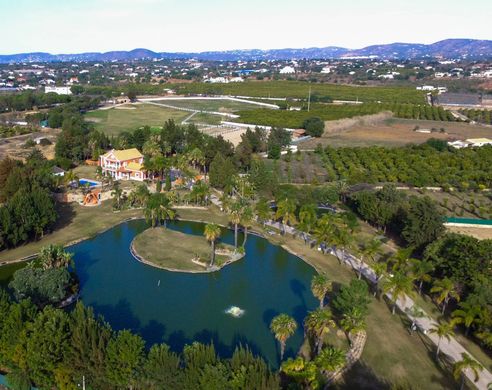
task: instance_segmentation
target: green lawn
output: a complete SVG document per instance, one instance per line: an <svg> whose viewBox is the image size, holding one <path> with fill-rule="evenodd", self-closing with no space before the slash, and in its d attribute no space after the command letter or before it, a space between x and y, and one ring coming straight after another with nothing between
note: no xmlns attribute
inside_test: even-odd
<svg viewBox="0 0 492 390"><path fill-rule="evenodd" d="M198 257L202 263L209 264L211 253L211 246L203 236L197 236L171 230L160 227L156 228L150 228L141 233L135 238L133 243L135 252L145 261L160 268L188 272L203 272L207 269L191 260ZM224 263L228 258L228 256L216 255L216 264L219 265ZM227 248L232 251L234 247L227 245ZM225 245L221 244L221 248Z"/></svg>
<svg viewBox="0 0 492 390"><path fill-rule="evenodd" d="M220 100L204 99L189 99L185 100L179 99L174 100L172 99L167 99L163 101L156 101L156 103L162 103L176 107L194 109L194 110L220 112L231 113L236 111L245 110L250 110L259 108L261 106L251 103L247 103L241 102L225 99Z"/></svg>
<svg viewBox="0 0 492 390"><path fill-rule="evenodd" d="M117 135L124 131L130 131L145 125L152 126L162 126L167 120L172 119L178 122L182 121L189 113L168 108L155 106L148 104L135 104L133 105L125 105L118 108L113 108L106 110L97 110L89 112L85 115L86 120L94 124L96 128L103 131L109 135Z"/></svg>

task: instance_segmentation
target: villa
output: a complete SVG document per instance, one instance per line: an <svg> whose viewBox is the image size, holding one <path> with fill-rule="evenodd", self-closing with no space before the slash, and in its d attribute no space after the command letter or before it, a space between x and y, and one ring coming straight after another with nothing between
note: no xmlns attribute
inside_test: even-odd
<svg viewBox="0 0 492 390"><path fill-rule="evenodd" d="M147 179L147 174L143 167L144 156L135 148L122 150L112 150L101 156L99 162L103 173L111 176L115 180L131 180L142 181Z"/></svg>

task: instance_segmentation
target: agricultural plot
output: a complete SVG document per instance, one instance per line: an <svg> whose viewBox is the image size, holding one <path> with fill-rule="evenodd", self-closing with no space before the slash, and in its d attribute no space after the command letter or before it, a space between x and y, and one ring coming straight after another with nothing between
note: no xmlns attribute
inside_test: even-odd
<svg viewBox="0 0 492 390"><path fill-rule="evenodd" d="M317 145L338 147L355 146L403 146L410 143L421 144L432 138L447 140L488 137L492 137L492 128L460 122L447 122L416 120L394 119L388 118L388 115L379 114L370 116L327 122L324 137L309 140L299 144L300 149L314 149Z"/></svg>
<svg viewBox="0 0 492 390"><path fill-rule="evenodd" d="M327 121L337 120L344 118L351 118L357 116L369 115L387 111L392 113L399 118L444 121L456 121L452 114L440 107L433 107L426 105L405 104L397 103L367 103L369 104L352 105L348 104L342 105L320 104L313 104L309 112L305 110L301 111L271 110L259 109L247 111L240 111L236 113L241 116L236 120L245 123L253 123L261 125L274 126L288 128L299 128L307 118L315 116Z"/></svg>
<svg viewBox="0 0 492 390"><path fill-rule="evenodd" d="M470 119L471 120L476 122L485 124L492 125L492 111L488 110L472 109L469 109L465 110L460 110L460 113L464 115Z"/></svg>
<svg viewBox="0 0 492 390"><path fill-rule="evenodd" d="M104 132L108 135L117 135L124 131L130 131L143 126L162 126L164 122L170 119L180 122L189 115L189 113L168 108L145 104L133 104L131 105L125 105L109 109L99 110L88 112L85 116L86 121L93 123L96 128Z"/></svg>
<svg viewBox="0 0 492 390"><path fill-rule="evenodd" d="M319 98L329 98L335 100L361 101L364 102L389 102L425 104L425 94L410 87L381 87L353 86L330 84L318 84L296 81L250 81L252 82L221 84L193 83L185 84L173 84L169 85L180 94L232 95L237 96L266 97L307 99L309 92L309 88L311 88L312 96Z"/></svg>

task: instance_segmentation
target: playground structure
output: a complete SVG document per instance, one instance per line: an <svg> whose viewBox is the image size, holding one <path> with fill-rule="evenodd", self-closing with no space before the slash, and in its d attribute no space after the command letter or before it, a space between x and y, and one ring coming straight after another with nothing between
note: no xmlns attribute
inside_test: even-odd
<svg viewBox="0 0 492 390"><path fill-rule="evenodd" d="M84 200L83 198L82 204L85 206L96 206L100 205L101 201L101 191L99 190L92 190L92 191L85 195Z"/></svg>

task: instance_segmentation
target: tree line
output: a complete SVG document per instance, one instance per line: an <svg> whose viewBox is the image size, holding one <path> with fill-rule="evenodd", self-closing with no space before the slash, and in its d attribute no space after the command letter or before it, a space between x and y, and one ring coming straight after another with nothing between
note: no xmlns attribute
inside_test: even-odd
<svg viewBox="0 0 492 390"><path fill-rule="evenodd" d="M154 344L147 350L143 338L127 330L115 331L103 318L96 316L91 308L85 308L81 302L70 312L48 306L40 309L28 299L13 301L6 292L0 289L0 366L7 369L7 381L13 390L28 390L34 384L41 389L74 390L81 387L83 380L88 389L115 389L119 388L138 389L219 389L223 388L244 389L272 389L279 388L278 374L273 373L262 359L253 355L246 347L238 346L229 359L220 358L212 345L194 343L185 347L181 354L175 353L165 344Z"/></svg>
<svg viewBox="0 0 492 390"><path fill-rule="evenodd" d="M27 241L40 238L53 227L58 216L55 207L55 203L51 195L51 190L55 187L54 178L51 171L53 165L45 159L36 148L28 157L25 163L7 158L0 161L0 199L3 203L0 207L0 250L17 246Z"/></svg>
<svg viewBox="0 0 492 390"><path fill-rule="evenodd" d="M0 112L23 111L31 110L34 108L41 108L50 107L54 105L67 103L71 101L71 97L67 95L59 95L55 93L43 93L28 91L10 94L4 94L0 95Z"/></svg>

